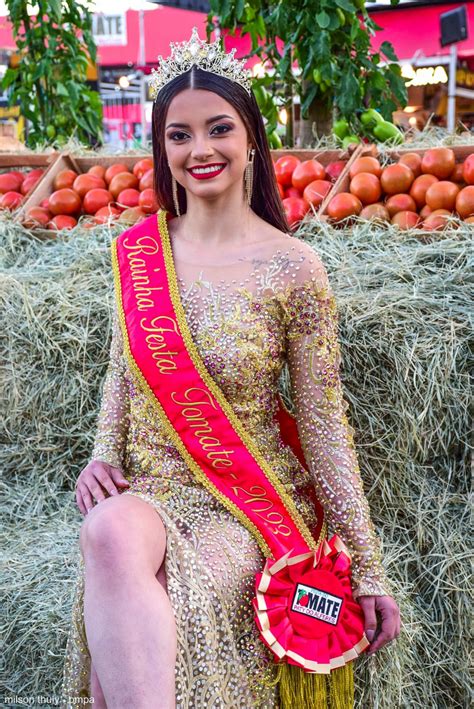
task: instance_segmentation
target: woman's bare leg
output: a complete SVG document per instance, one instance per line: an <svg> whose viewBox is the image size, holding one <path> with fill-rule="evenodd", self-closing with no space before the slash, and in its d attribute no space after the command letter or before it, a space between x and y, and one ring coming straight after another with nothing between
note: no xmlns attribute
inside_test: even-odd
<svg viewBox="0 0 474 709"><path fill-rule="evenodd" d="M105 698L102 689L97 673L92 662L91 661L90 684L90 694L94 701L94 709L107 709ZM165 568L165 563L164 560L156 576L157 580L159 581L167 593L167 584Z"/></svg>
<svg viewBox="0 0 474 709"><path fill-rule="evenodd" d="M137 709L175 709L175 695L176 627L171 605L161 580L163 576L166 547L166 532L159 516L150 504L132 495L123 495L108 498L97 505L87 514L81 529L81 547L85 563L84 617L88 642L94 669L98 676L106 705L114 709L133 707Z"/></svg>

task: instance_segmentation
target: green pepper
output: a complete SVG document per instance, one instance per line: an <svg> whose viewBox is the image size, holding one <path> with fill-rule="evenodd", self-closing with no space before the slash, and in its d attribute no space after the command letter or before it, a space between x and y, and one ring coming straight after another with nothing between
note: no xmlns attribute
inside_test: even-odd
<svg viewBox="0 0 474 709"><path fill-rule="evenodd" d="M344 149L348 148L350 144L356 143L360 143L360 140L358 136L354 135L347 135L343 140L342 145L343 149Z"/></svg>
<svg viewBox="0 0 474 709"><path fill-rule="evenodd" d="M338 7L336 10L341 26L345 25L346 17L343 11Z"/></svg>
<svg viewBox="0 0 474 709"><path fill-rule="evenodd" d="M380 113L374 109L369 109L362 113L360 119L364 126L368 126L371 124L379 124L384 120Z"/></svg>
<svg viewBox="0 0 474 709"><path fill-rule="evenodd" d="M381 123L377 124L373 130L374 135L379 141L384 142L389 141L393 141L397 144L404 143L404 138L403 134L394 124L387 121L382 121Z"/></svg>
<svg viewBox="0 0 474 709"><path fill-rule="evenodd" d="M268 136L268 141L271 149L281 149L282 147L282 142L279 135L278 135L276 131L274 131L269 135Z"/></svg>
<svg viewBox="0 0 474 709"><path fill-rule="evenodd" d="M349 133L349 126L348 122L344 119L340 119L333 124L333 131L334 135L340 139L344 139Z"/></svg>

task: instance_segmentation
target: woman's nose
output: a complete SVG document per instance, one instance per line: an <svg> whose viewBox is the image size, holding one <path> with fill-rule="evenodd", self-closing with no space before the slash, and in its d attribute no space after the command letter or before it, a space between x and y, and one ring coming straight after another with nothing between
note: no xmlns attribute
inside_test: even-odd
<svg viewBox="0 0 474 709"><path fill-rule="evenodd" d="M193 159L206 159L213 154L213 149L209 144L207 138L201 138L197 137L193 142L192 151L192 155Z"/></svg>

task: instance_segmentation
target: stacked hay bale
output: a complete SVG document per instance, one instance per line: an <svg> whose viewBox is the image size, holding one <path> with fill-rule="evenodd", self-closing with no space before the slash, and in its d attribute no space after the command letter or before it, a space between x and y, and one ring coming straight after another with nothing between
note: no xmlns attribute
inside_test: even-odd
<svg viewBox="0 0 474 709"><path fill-rule="evenodd" d="M468 433L469 281L472 272L470 235L464 231L438 235L424 243L412 235L363 223L342 231L312 222L297 233L311 243L325 263L338 301L343 362L342 374L362 472L374 521L383 541L385 563L402 611L403 630L399 640L370 659L364 656L357 663L357 707L387 709L467 706L468 681L467 542ZM5 629L6 695L59 695L62 661L70 614L81 517L74 500L74 483L90 454L110 340L110 313L113 295L109 248L114 233L107 228L79 231L44 243L6 220L0 224L1 357L4 364L1 465L3 470L2 501L7 566L1 577L7 595ZM288 397L288 378L282 378L282 389Z"/></svg>

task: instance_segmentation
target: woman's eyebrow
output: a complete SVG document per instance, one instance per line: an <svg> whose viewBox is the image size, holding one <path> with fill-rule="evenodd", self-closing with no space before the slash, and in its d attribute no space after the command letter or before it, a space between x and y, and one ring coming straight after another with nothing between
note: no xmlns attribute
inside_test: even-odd
<svg viewBox="0 0 474 709"><path fill-rule="evenodd" d="M216 116L215 116L207 120L206 119L206 124L209 124L217 120L219 120L225 118L229 118L234 121L233 117L226 114L221 114ZM183 123L170 123L166 128L174 127L178 127L189 128L189 124Z"/></svg>

